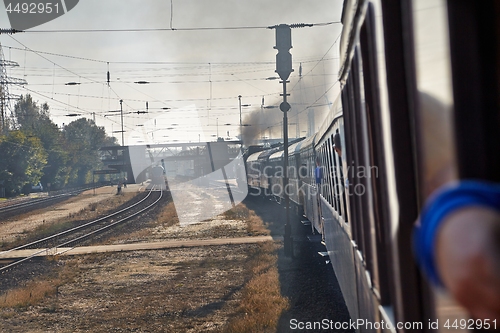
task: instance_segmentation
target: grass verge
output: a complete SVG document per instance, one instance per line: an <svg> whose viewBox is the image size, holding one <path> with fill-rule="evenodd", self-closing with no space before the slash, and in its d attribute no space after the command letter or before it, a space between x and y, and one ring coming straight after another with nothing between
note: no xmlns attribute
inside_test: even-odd
<svg viewBox="0 0 500 333"><path fill-rule="evenodd" d="M173 201L167 204L162 210L159 214L156 220L156 225L162 225L163 227L167 227L180 224L179 223L179 221Z"/></svg>
<svg viewBox="0 0 500 333"><path fill-rule="evenodd" d="M245 284L242 290L242 296L235 314L221 332L226 333L269 332L275 332L277 327L278 321L283 311L289 309L289 303L288 299L282 296L280 288L279 277L277 266L277 253L279 245L273 242L266 242L260 244L248 254L249 261L246 269L246 273L248 280ZM223 217L227 219L241 219L245 221L247 226L247 232L251 235L269 235L270 233L262 220L256 213L241 203L234 208L224 213Z"/></svg>
<svg viewBox="0 0 500 333"><path fill-rule="evenodd" d="M78 269L72 262L57 271L46 276L29 281L24 285L7 291L0 295L0 309L10 308L25 309L31 306L38 304L48 297L57 294L59 286L73 282L78 273ZM50 257L46 260L58 260L58 257Z"/></svg>
<svg viewBox="0 0 500 333"><path fill-rule="evenodd" d="M61 282L60 280L46 280L42 281L31 281L25 286L11 290L0 296L0 308L25 308L37 304L46 297L53 295L57 292L57 288Z"/></svg>
<svg viewBox="0 0 500 333"><path fill-rule="evenodd" d="M230 319L227 325L221 332L225 333L276 332L278 321L283 311L289 308L289 300L281 295L279 279L279 274L277 268L277 253L278 245L273 242L266 242L261 244L249 254L250 260L247 267L247 274L249 278L242 291L242 296L234 317Z"/></svg>
<svg viewBox="0 0 500 333"><path fill-rule="evenodd" d="M270 235L270 232L262 220L254 211L247 208L244 204L240 203L235 207L223 213L221 216L227 220L243 220L246 222L246 226L248 234L253 236L266 235Z"/></svg>

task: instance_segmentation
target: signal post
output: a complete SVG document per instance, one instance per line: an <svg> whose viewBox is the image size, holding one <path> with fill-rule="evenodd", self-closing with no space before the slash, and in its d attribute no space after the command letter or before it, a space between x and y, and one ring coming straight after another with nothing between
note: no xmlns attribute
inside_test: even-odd
<svg viewBox="0 0 500 333"><path fill-rule="evenodd" d="M292 47L291 42L291 27L285 24L281 24L273 27L276 31L276 45L274 48L278 50L276 57L276 71L281 79L281 83L283 84L283 101L280 105L280 109L283 113L283 129L284 151L283 167L284 169L283 188L285 203L286 217L284 239L284 247L285 255L289 257L293 257L292 227L290 221L290 199L287 191L288 189L289 178L288 171L288 120L287 113L291 107L287 100L287 93L286 84L289 83L288 79L292 71L292 56L289 51Z"/></svg>

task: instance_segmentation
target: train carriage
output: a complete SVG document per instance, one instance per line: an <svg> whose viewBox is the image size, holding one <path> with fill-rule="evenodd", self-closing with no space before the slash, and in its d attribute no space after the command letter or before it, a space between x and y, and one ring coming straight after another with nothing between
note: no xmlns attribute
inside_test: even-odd
<svg viewBox="0 0 500 333"><path fill-rule="evenodd" d="M423 202L435 188L436 179L445 177L439 170L440 165L447 165L451 173L446 175L449 179L476 178L499 182L499 138L500 117L498 97L500 52L494 46L499 39L500 6L494 1L481 2L445 0L369 1L345 0L342 18L343 30L340 42L340 59L341 107L333 108L322 129L316 136L315 153L326 168L320 198L326 245L352 319L373 323L390 323L385 327L366 325L358 327L359 332L395 331L402 332L447 331L446 322L467 317L466 313L446 295L429 286L418 270L412 252L412 232ZM338 129L342 140L342 157L333 151L332 138ZM427 324L438 318L442 324L436 329ZM341 108L343 114L336 118L336 111ZM343 186L345 191L342 195L337 190ZM475 52L463 52L464 48Z"/></svg>
<svg viewBox="0 0 500 333"><path fill-rule="evenodd" d="M281 198L283 197L283 177L284 173L283 166L283 159L284 151L280 150L271 154L269 158L268 165L268 169L271 175L270 180L270 189L268 193L265 193L271 195L279 201L281 202Z"/></svg>
<svg viewBox="0 0 500 333"><path fill-rule="evenodd" d="M271 193L272 179L274 172L274 166L270 165L269 160L274 153L279 151L279 148L271 148L273 149L268 149L251 154L246 160L247 178L247 184L250 190L252 190L256 193L264 195L268 195Z"/></svg>
<svg viewBox="0 0 500 333"><path fill-rule="evenodd" d="M289 165L301 171L290 175L291 200L304 208L304 213L323 238L352 320L365 323L357 326L356 332L446 332L450 327L450 320L467 318L466 312L445 294L431 287L421 275L413 256L412 234L420 209L440 178L453 179L472 178L500 182L500 98L500 48L495 44L500 38L500 5L492 0L477 2L462 0L345 0L342 15L343 30L340 41L340 97L333 105L319 132L300 143L289 147ZM283 175L276 172L283 161L283 150L268 155L268 160L262 161L261 168L269 167L273 171L270 184L272 194L281 198ZM316 160L324 170L320 185L315 180ZM438 168L444 164L452 173L443 175ZM437 328L428 324L438 319L441 324Z"/></svg>
<svg viewBox="0 0 500 333"><path fill-rule="evenodd" d="M302 203L303 207L304 215L312 224L316 230L320 230L319 218L315 217L319 214L318 208L317 193L314 170L316 165L315 162L316 158L315 145L317 134L315 134L303 140L300 152L299 150L301 165L301 175L302 181L301 190L304 200Z"/></svg>
<svg viewBox="0 0 500 333"><path fill-rule="evenodd" d="M271 192L270 188L272 184L271 178L275 171L269 167L268 159L269 160L273 153L279 150L279 148L274 148L272 149L266 150L261 153L258 158L261 167L260 172L260 179L259 184L260 190L262 194L267 195Z"/></svg>
<svg viewBox="0 0 500 333"><path fill-rule="evenodd" d="M258 158L262 151L251 154L246 160L247 181L247 185L251 188L259 188L260 186L260 169L261 169L259 160Z"/></svg>
<svg viewBox="0 0 500 333"><path fill-rule="evenodd" d="M288 155L289 159L288 164L288 188L287 192L294 209L297 214L302 213L303 199L301 192L302 181L300 173L302 168L302 165L300 157L300 151L303 141L299 141L289 146L288 151Z"/></svg>

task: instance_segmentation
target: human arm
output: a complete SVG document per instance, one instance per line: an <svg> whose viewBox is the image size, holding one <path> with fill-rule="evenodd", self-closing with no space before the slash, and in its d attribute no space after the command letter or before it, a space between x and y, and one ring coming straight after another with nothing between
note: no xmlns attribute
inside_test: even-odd
<svg viewBox="0 0 500 333"><path fill-rule="evenodd" d="M429 199L421 215L420 224L416 229L415 240L417 258L423 270L432 282L438 285L445 286L456 299L469 310L474 317L484 319L500 319L500 186L496 184L471 181L463 181L459 183L442 188Z"/></svg>
<svg viewBox="0 0 500 333"><path fill-rule="evenodd" d="M482 206L470 206L456 211L446 217L439 228L436 241L435 256L439 275L443 283L450 292L462 305L466 307L474 318L481 319L500 319L500 215L498 211Z"/></svg>

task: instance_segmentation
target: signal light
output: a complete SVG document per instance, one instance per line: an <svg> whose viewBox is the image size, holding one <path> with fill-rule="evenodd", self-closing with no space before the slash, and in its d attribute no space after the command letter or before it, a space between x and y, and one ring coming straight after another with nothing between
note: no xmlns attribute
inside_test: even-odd
<svg viewBox="0 0 500 333"><path fill-rule="evenodd" d="M293 70L292 67L292 56L289 51L292 47L291 42L291 27L285 24L281 24L275 27L276 31L276 45L274 48L278 50L278 54L276 56L276 68L275 72L279 75L282 80L286 81Z"/></svg>

